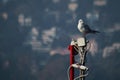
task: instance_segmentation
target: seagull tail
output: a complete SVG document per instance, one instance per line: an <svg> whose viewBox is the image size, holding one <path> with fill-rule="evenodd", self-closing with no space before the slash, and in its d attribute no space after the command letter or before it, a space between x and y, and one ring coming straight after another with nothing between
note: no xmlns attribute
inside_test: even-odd
<svg viewBox="0 0 120 80"><path fill-rule="evenodd" d="M95 34L96 33L101 33L98 31L94 30L90 31Z"/></svg>

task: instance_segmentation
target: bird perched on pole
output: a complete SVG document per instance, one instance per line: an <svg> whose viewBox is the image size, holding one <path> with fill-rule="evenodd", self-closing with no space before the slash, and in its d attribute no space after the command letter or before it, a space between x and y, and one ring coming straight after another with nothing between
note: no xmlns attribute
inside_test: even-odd
<svg viewBox="0 0 120 80"><path fill-rule="evenodd" d="M77 26L79 31L84 35L82 36L84 36L89 33L91 33L96 34L94 33L98 33L100 32L92 29L86 24L84 22L81 18L78 22L78 26Z"/></svg>

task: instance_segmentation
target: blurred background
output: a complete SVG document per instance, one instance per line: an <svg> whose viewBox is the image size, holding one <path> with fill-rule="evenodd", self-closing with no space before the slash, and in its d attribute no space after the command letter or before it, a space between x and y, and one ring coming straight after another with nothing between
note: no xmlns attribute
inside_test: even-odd
<svg viewBox="0 0 120 80"><path fill-rule="evenodd" d="M119 7L120 9L120 0L0 0L0 80L67 80L67 69L69 66L69 54L68 47L72 39L72 38L76 39L82 35L77 29L77 24L79 19L82 19L93 29L99 30L102 33L94 35L88 35L87 38L92 44L92 45L87 55L87 60L86 65L90 68L89 75L85 80L120 80L120 12Z"/></svg>

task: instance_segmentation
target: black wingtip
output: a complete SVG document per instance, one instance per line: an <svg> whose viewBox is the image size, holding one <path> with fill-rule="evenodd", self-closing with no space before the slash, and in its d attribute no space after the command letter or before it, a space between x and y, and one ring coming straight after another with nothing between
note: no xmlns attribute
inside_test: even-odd
<svg viewBox="0 0 120 80"><path fill-rule="evenodd" d="M97 31L93 30L92 33L99 33L101 32Z"/></svg>

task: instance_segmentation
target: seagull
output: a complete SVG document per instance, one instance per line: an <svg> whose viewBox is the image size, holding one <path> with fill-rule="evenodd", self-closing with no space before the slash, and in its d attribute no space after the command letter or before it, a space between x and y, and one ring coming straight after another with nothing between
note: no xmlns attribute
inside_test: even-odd
<svg viewBox="0 0 120 80"><path fill-rule="evenodd" d="M86 34L91 33L96 34L94 33L98 33L100 32L92 29L86 24L84 22L81 18L78 22L78 26L77 27L80 32L85 36Z"/></svg>

